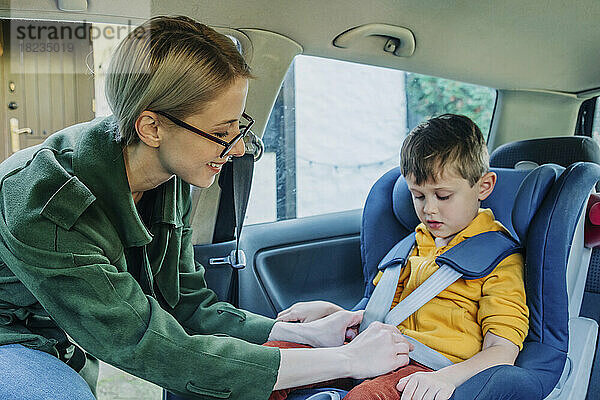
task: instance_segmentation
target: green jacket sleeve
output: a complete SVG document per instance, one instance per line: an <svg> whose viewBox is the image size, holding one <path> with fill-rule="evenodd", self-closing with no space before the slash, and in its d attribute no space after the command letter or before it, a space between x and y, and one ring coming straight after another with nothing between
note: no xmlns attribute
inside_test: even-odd
<svg viewBox="0 0 600 400"><path fill-rule="evenodd" d="M180 251L177 255L178 259L171 261L179 264L179 300L172 313L186 329L194 333L203 334L218 332L259 344L266 342L275 320L245 311L240 310L225 302L217 302L215 293L207 289L204 277L204 267L194 261L193 245L191 241L192 231L189 223L191 206L188 183L181 182L183 224Z"/></svg>
<svg viewBox="0 0 600 400"><path fill-rule="evenodd" d="M54 251L17 239L4 223L0 223L0 252L3 260L62 328L83 348L96 357L123 370L164 387L173 392L198 399L222 398L239 399L267 399L276 381L280 361L279 350L248 343L240 339L210 334L212 328L217 334L221 325L236 324L236 329L229 328L224 331L243 331L248 319L236 318L219 320L218 303L211 303L213 294L199 286L200 294L192 294L216 311L195 311L206 321L203 335L188 335L174 317L160 307L156 300L144 294L138 284L124 268L124 256L111 262L93 242L76 230L65 230L57 226L47 226L41 220L38 226L28 226L31 230L54 231ZM201 278L183 275L182 280L195 280ZM66 251L70 246L78 251Z"/></svg>

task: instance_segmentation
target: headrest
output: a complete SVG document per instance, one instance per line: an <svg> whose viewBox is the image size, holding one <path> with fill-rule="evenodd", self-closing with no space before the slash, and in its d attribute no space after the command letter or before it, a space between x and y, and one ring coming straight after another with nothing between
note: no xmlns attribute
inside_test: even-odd
<svg viewBox="0 0 600 400"><path fill-rule="evenodd" d="M409 190L405 179L403 176L399 176L394 186L392 196L392 206L394 214L398 220L409 232L413 231L420 222L414 208L412 201L412 196Z"/></svg>
<svg viewBox="0 0 600 400"><path fill-rule="evenodd" d="M512 210L512 223L515 231L521 242L524 243L527 236L528 228L530 223L550 189L564 168L554 164L545 164L529 172L520 185L515 198L514 206Z"/></svg>
<svg viewBox="0 0 600 400"><path fill-rule="evenodd" d="M494 167L509 168L515 168L516 164L522 161L530 161L538 164L555 163L564 167L568 166L575 162L582 161L594 162L600 164L600 148L594 140L588 137L582 136L561 136L557 137L540 138L524 140L505 144L494 150L490 156L490 165Z"/></svg>

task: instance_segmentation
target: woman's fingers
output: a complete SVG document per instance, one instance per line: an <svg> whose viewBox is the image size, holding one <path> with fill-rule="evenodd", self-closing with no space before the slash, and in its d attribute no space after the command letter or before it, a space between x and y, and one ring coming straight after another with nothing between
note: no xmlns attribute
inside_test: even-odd
<svg viewBox="0 0 600 400"><path fill-rule="evenodd" d="M397 363L393 369L395 369L408 365L410 361L408 354L399 353L396 355L397 359Z"/></svg>
<svg viewBox="0 0 600 400"><path fill-rule="evenodd" d="M286 309L278 314L276 318L276 320L287 322L299 321L298 320L296 316L295 316L293 311L290 311L290 309Z"/></svg>
<svg viewBox="0 0 600 400"><path fill-rule="evenodd" d="M358 378L366 378L384 374L405 365L409 362L408 354L409 346L396 327L380 323L381 322L374 322L364 331L345 347L351 350L353 363L357 368L356 373L351 377Z"/></svg>
<svg viewBox="0 0 600 400"><path fill-rule="evenodd" d="M317 320L344 309L332 303L324 301L309 301L307 302L299 302L286 309L281 311L277 316L276 319L281 321L290 322L298 321L299 322L309 322Z"/></svg>

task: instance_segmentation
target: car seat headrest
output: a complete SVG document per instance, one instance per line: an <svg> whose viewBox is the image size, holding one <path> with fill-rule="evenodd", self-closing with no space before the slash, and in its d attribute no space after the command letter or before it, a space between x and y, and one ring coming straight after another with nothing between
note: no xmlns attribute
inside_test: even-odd
<svg viewBox="0 0 600 400"><path fill-rule="evenodd" d="M527 161L534 162L538 164L555 163L564 167L568 166L575 162L584 161L600 163L600 148L593 138L582 136L568 136L528 139L504 144L495 149L490 156L490 165L494 167L511 168L516 168L516 164L522 161Z"/></svg>
<svg viewBox="0 0 600 400"><path fill-rule="evenodd" d="M515 200L511 218L514 229L521 242L525 243L529 226L530 223L553 184L564 168L551 164L547 164L530 171L520 185Z"/></svg>
<svg viewBox="0 0 600 400"><path fill-rule="evenodd" d="M412 196L409 190L405 179L403 176L399 176L394 186L392 194L392 207L395 216L398 220L409 232L413 231L420 222L414 208L412 201Z"/></svg>

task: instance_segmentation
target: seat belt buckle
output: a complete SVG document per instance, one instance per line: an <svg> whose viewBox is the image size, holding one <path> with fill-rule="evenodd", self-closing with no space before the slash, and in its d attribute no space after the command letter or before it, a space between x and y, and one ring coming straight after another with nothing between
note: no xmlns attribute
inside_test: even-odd
<svg viewBox="0 0 600 400"><path fill-rule="evenodd" d="M220 258L209 258L209 265L229 265L234 269L238 270L242 269L246 267L246 258L245 254L243 250L235 250L234 248L228 256Z"/></svg>

